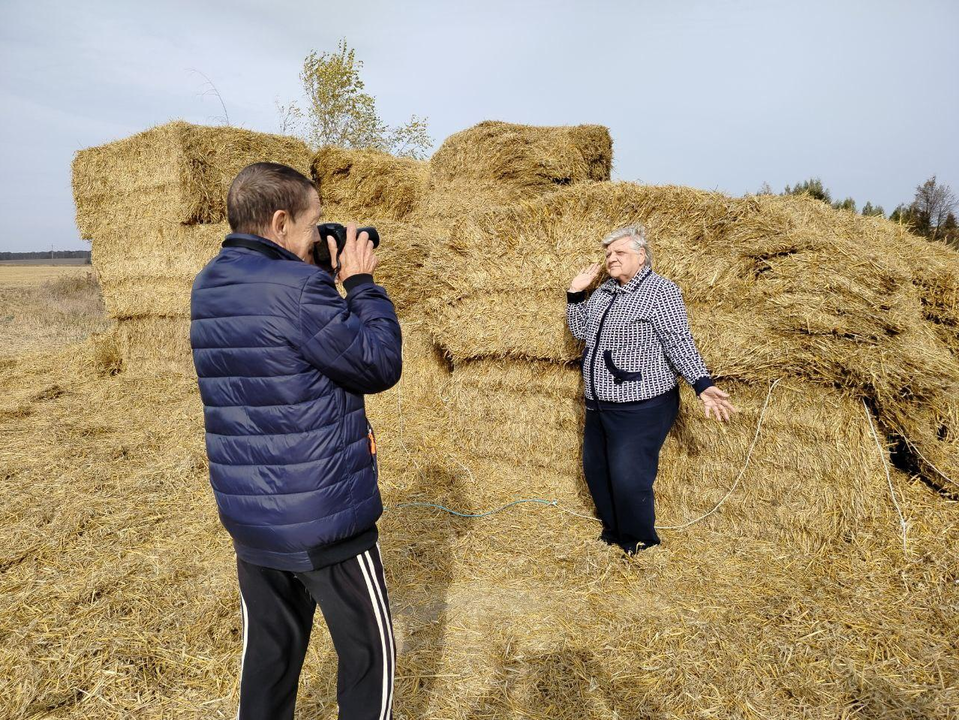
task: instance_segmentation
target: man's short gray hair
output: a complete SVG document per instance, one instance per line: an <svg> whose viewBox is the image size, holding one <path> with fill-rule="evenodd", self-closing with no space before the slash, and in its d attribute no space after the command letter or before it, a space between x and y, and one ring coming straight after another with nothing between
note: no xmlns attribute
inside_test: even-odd
<svg viewBox="0 0 960 720"><path fill-rule="evenodd" d="M645 251L645 258L643 266L648 268L652 268L653 253L652 249L647 238L646 229L642 223L636 224L618 229L609 234L601 241L604 248L617 241L623 238L628 237L632 239L631 246L633 250L638 254L642 247Z"/></svg>

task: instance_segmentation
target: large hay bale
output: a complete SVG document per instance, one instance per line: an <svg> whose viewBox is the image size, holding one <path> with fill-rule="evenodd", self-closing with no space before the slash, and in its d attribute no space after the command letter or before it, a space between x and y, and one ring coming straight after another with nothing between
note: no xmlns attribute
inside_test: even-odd
<svg viewBox="0 0 960 720"><path fill-rule="evenodd" d="M382 242L377 250L378 263L374 276L375 282L385 288L401 316L408 311L412 315L425 297L434 291L430 283L432 275L424 270L431 242L431 235L421 227L415 224L372 218L367 223L377 227Z"/></svg>
<svg viewBox="0 0 960 720"><path fill-rule="evenodd" d="M427 215L443 220L456 218L477 207L505 204L550 193L561 188L586 182L610 180L612 159L612 142L607 128L595 125L555 127L528 126L495 121L487 121L448 137L430 159L430 194L426 210Z"/></svg>
<svg viewBox="0 0 960 720"><path fill-rule="evenodd" d="M420 466L421 471L431 457L444 457L447 441L444 431L447 413L444 398L451 375L449 365L422 325L422 319L401 320L403 343L403 371L399 383L388 391L364 397L367 416L376 433L381 481L388 490L397 490L398 477L410 477L401 472L403 468Z"/></svg>
<svg viewBox="0 0 960 720"><path fill-rule="evenodd" d="M564 487L570 493L580 473L580 445L583 423L583 404L579 368L543 362L519 362L507 360L479 360L456 365L449 388L449 402L452 431L464 456L502 465L504 472L491 482L480 481L474 489L474 500L481 505L502 501L504 496L522 490L550 494ZM513 473L531 472L517 487ZM553 474L549 480L538 475L547 469Z"/></svg>
<svg viewBox="0 0 960 720"><path fill-rule="evenodd" d="M146 315L119 320L113 330L114 340L122 360L121 371L133 375L169 375L195 377L190 344L190 316L167 317Z"/></svg>
<svg viewBox="0 0 960 720"><path fill-rule="evenodd" d="M400 158L374 150L354 150L325 145L314 155L311 167L313 180L318 190L326 221L346 223L352 220L363 226L372 218L402 220L416 210L424 198L427 190L428 165L424 162L406 158Z"/></svg>
<svg viewBox="0 0 960 720"><path fill-rule="evenodd" d="M125 369L137 374L168 373L191 375L193 371L189 345L189 292L196 274L217 252L228 229L226 222L226 195L230 182L243 167L258 161L281 162L309 174L310 150L297 139L226 127L202 127L174 121L113 143L78 151L73 163L73 188L80 236L93 240L93 256L108 313L120 321L112 333Z"/></svg>
<svg viewBox="0 0 960 720"><path fill-rule="evenodd" d="M226 193L237 172L251 163L265 161L279 162L295 168L309 177L311 152L302 141L289 137L259 133L232 127L204 127L177 121L159 126L119 141L79 151L73 161L73 191L81 237L92 240L105 233L114 233L132 223L219 223L226 220Z"/></svg>
<svg viewBox="0 0 960 720"><path fill-rule="evenodd" d="M518 188L535 190L539 193L582 182L609 180L612 160L612 142L608 129L597 125L550 127L520 125L496 121L486 121L448 137L430 160L430 179L435 184L464 180L493 181Z"/></svg>
<svg viewBox="0 0 960 720"><path fill-rule="evenodd" d="M219 252L223 238L231 231L226 223L203 225L185 225L174 223L161 223L156 225L133 225L118 231L102 234L93 241L92 260L97 272L107 310L112 317L120 319L148 316L189 317L190 292L196 274Z"/></svg>

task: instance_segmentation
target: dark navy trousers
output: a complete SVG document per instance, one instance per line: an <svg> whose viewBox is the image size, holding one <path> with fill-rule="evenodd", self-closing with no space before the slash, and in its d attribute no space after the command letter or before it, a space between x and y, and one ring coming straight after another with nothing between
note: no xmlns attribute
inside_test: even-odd
<svg viewBox="0 0 960 720"><path fill-rule="evenodd" d="M585 478L603 525L603 539L631 553L646 546L659 544L660 540L655 529L654 486L658 468L660 450L678 414L680 401L679 386L650 399L632 403L618 403L587 401L583 448L583 466Z"/></svg>

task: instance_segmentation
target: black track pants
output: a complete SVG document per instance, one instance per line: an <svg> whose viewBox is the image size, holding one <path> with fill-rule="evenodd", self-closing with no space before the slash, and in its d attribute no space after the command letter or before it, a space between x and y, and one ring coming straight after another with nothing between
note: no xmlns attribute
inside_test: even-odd
<svg viewBox="0 0 960 720"><path fill-rule="evenodd" d="M679 409L679 389L675 388L661 396L637 403L601 403L599 409L586 409L583 450L583 467L585 478L604 528L603 536L628 552L634 552L638 547L660 544L655 528L654 495L653 487L658 468L660 450L677 416Z"/></svg>
<svg viewBox="0 0 960 720"><path fill-rule="evenodd" d="M310 572L289 572L257 566L238 559L238 572L243 618L243 646L238 720L288 720L293 718L299 677L310 637L315 607L319 604L338 656L337 696L341 720L387 720L392 717L393 684L396 652L383 569L378 546L353 558Z"/></svg>

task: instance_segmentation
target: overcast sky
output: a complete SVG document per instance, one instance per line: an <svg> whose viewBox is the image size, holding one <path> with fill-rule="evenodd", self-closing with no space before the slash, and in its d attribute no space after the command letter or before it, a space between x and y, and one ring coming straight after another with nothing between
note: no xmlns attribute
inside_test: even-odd
<svg viewBox="0 0 960 720"><path fill-rule="evenodd" d="M736 195L757 190L765 180L775 189L818 175L837 198L852 196L860 207L868 200L890 211L931 174L958 190L958 0L781 2L754 0L662 1L438 2L336 2L157 0L151 3L32 0L0 0L0 216L3 222L0 250L69 249L89 247L76 234L69 167L75 150L114 140L175 118L214 125L223 112L191 69L202 71L218 86L233 125L267 132L279 129L275 103L300 97L298 74L309 51L332 51L344 36L364 63L362 76L385 121L400 124L415 113L427 117L436 148L447 135L486 119L545 125L597 123L610 127L614 142L614 178L719 190Z"/></svg>

